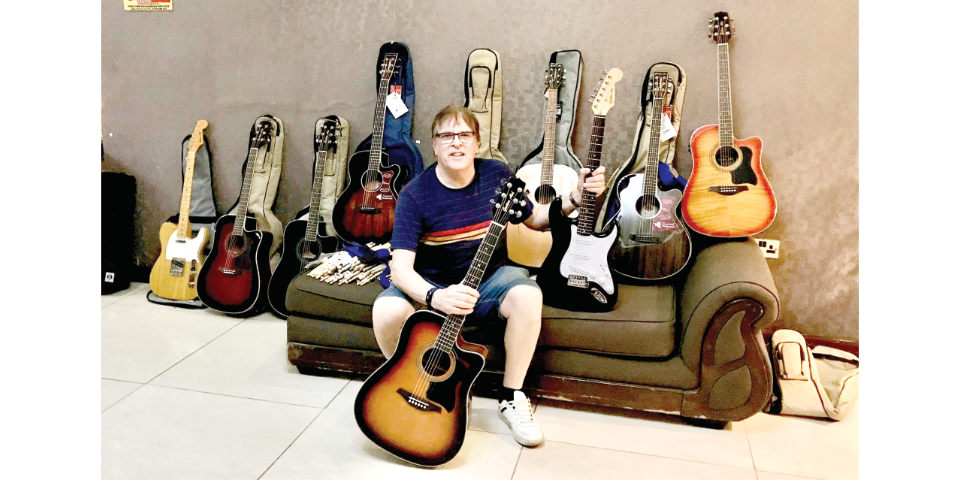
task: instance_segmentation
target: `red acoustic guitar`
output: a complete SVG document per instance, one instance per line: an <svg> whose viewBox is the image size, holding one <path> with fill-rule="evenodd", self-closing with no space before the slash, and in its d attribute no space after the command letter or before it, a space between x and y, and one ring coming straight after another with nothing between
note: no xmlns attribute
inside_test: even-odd
<svg viewBox="0 0 960 480"><path fill-rule="evenodd" d="M693 169L682 197L682 215L691 229L705 235L717 237L739 237L752 235L763 231L773 222L777 208L775 196L760 164L762 142L758 136L741 140L733 137L733 125L729 58L730 20L726 12L716 12L710 23L710 36L717 44L720 124L700 127L692 134L690 143L693 156Z"/></svg>
<svg viewBox="0 0 960 480"><path fill-rule="evenodd" d="M225 215L219 218L214 227L214 244L211 254L202 265L198 275L198 297L208 307L229 314L242 314L254 311L264 304L267 296L267 287L270 278L269 249L272 242L272 233L257 229L256 217L247 217L247 208L254 167L259 149L265 147L269 140L270 124L263 121L259 126L249 151L240 197L235 215Z"/></svg>
<svg viewBox="0 0 960 480"><path fill-rule="evenodd" d="M347 171L348 179L347 185L337 200L333 209L333 225L335 230L342 238L359 243L375 242L380 244L389 240L392 233L398 192L407 179L408 173L398 165L391 165L387 154L383 148L384 125L386 109L386 98L389 92L389 85L398 57L397 53L387 53L381 65L379 91L370 150L355 152L348 161Z"/></svg>

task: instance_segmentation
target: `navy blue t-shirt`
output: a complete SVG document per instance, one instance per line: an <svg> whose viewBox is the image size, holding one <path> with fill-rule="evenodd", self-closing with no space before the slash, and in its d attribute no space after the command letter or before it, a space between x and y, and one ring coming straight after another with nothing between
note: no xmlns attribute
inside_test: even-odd
<svg viewBox="0 0 960 480"><path fill-rule="evenodd" d="M448 285L462 282L476 252L491 223L493 205L489 200L496 198L496 189L501 186L501 180L512 177L512 173L506 165L498 161L487 159L474 159L475 177L469 185L459 189L451 189L440 183L436 173L436 164L429 167L402 189L396 209L394 227L391 243L391 248L410 250L416 253L414 268L420 275L439 284ZM502 238L488 264L484 279L505 262L505 247Z"/></svg>

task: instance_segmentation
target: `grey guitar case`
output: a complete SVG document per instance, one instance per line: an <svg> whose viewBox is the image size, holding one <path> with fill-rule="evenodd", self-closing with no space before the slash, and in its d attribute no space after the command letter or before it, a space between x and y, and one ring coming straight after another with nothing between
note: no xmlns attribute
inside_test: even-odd
<svg viewBox="0 0 960 480"><path fill-rule="evenodd" d="M571 144L572 133L576 118L577 106L580 89L583 62L581 52L577 50L561 50L552 53L548 64L557 63L563 66L563 80L557 92L558 102L558 113L556 139L556 149L554 163L558 165L565 165L577 171L582 167L582 163L574 153ZM547 104L544 100L540 124L540 135L541 139L539 145L527 155L517 168L521 168L529 162L535 163L542 163L542 157L544 126L543 118L546 113Z"/></svg>

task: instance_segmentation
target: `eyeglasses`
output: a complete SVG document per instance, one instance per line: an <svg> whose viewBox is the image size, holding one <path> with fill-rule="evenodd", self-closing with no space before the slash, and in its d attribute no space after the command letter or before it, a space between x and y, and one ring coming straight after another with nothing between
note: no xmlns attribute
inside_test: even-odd
<svg viewBox="0 0 960 480"><path fill-rule="evenodd" d="M466 131L462 132L447 132L439 133L435 136L441 144L448 145L453 143L455 137L459 138L462 143L467 143L477 138L476 134L472 131Z"/></svg>

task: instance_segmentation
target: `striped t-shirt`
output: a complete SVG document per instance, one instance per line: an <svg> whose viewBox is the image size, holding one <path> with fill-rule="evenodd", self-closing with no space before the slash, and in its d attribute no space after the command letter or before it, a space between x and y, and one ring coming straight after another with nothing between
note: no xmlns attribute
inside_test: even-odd
<svg viewBox="0 0 960 480"><path fill-rule="evenodd" d="M460 189L451 189L440 183L436 173L436 165L429 167L402 189L396 209L394 228L391 243L392 249L403 249L416 252L414 268L420 275L444 286L462 282L491 221L493 205L489 200L497 197L495 191L501 184L501 180L511 177L512 173L506 165L498 161L486 159L474 159L475 177L469 185ZM484 278L505 262L505 247L502 238L488 264Z"/></svg>

